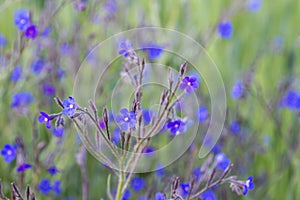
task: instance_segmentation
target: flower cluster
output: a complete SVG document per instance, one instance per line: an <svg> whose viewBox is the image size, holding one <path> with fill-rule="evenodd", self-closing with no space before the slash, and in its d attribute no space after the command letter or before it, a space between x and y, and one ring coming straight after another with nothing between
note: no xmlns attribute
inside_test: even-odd
<svg viewBox="0 0 300 200"><path fill-rule="evenodd" d="M26 37L30 39L34 39L36 38L38 34L38 30L36 26L36 25L31 23L31 18L30 13L28 10L24 9L17 9L14 14L14 23L15 25L19 30L24 32L25 36Z"/></svg>

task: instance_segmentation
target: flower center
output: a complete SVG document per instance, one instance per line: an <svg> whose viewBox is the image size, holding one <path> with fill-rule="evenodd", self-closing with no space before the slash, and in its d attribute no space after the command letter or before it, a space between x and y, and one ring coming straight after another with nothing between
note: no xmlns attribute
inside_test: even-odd
<svg viewBox="0 0 300 200"><path fill-rule="evenodd" d="M7 155L12 155L12 151L10 150L8 150L7 153Z"/></svg>
<svg viewBox="0 0 300 200"><path fill-rule="evenodd" d="M177 124L175 124L175 128L178 128L180 126Z"/></svg>
<svg viewBox="0 0 300 200"><path fill-rule="evenodd" d="M127 122L129 119L130 118L126 117L123 119Z"/></svg>
<svg viewBox="0 0 300 200"><path fill-rule="evenodd" d="M21 19L20 22L21 24L25 24L26 21L23 19Z"/></svg>
<svg viewBox="0 0 300 200"><path fill-rule="evenodd" d="M48 120L48 118L45 118L44 121L47 122Z"/></svg>
<svg viewBox="0 0 300 200"><path fill-rule="evenodd" d="M74 107L73 104L69 104L71 105L68 107L72 109Z"/></svg>
<svg viewBox="0 0 300 200"><path fill-rule="evenodd" d="M186 83L190 86L191 86L191 82Z"/></svg>

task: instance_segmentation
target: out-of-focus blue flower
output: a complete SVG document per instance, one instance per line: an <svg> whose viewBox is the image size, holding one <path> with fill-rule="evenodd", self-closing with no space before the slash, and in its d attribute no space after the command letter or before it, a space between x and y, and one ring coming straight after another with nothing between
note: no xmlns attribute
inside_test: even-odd
<svg viewBox="0 0 300 200"><path fill-rule="evenodd" d="M117 8L118 10L117 5L115 0L109 0L105 3L104 8L105 10L111 14L114 14L117 10Z"/></svg>
<svg viewBox="0 0 300 200"><path fill-rule="evenodd" d="M57 137L60 138L64 135L64 128L62 127L57 127L52 129L52 134Z"/></svg>
<svg viewBox="0 0 300 200"><path fill-rule="evenodd" d="M186 124L181 120L174 120L176 121L172 121L167 124L167 128L170 129L171 134L173 134L177 135L184 132L186 130L186 126L185 128Z"/></svg>
<svg viewBox="0 0 300 200"><path fill-rule="evenodd" d="M43 69L43 68L45 65L45 61L40 59L35 61L34 61L31 66L31 69L32 73L36 74L34 75L39 75Z"/></svg>
<svg viewBox="0 0 300 200"><path fill-rule="evenodd" d="M22 70L21 66L16 66L12 72L11 77L11 81L15 83L19 80L22 75Z"/></svg>
<svg viewBox="0 0 300 200"><path fill-rule="evenodd" d="M16 157L17 153L17 146L15 145L7 144L6 143L1 151L1 155L3 156L4 160L4 161L8 163L13 161Z"/></svg>
<svg viewBox="0 0 300 200"><path fill-rule="evenodd" d="M131 182L131 186L133 190L137 192L143 189L145 185L145 180L143 178L139 177L134 177Z"/></svg>
<svg viewBox="0 0 300 200"><path fill-rule="evenodd" d="M54 85L48 83L44 83L46 84L43 84L42 88L43 92L46 96L54 96L56 92L56 89Z"/></svg>
<svg viewBox="0 0 300 200"><path fill-rule="evenodd" d="M123 57L128 57L129 55L134 53L134 50L130 41L128 40L121 40L119 44L119 54L125 56Z"/></svg>
<svg viewBox="0 0 300 200"><path fill-rule="evenodd" d="M138 200L145 200L149 199L145 196L141 196L141 198L140 196Z"/></svg>
<svg viewBox="0 0 300 200"><path fill-rule="evenodd" d="M129 128L134 128L136 124L136 116L134 112L132 111L129 112L128 109L124 108L120 110L120 112L121 114L116 116L116 122L120 125L122 130L125 131Z"/></svg>
<svg viewBox="0 0 300 200"><path fill-rule="evenodd" d="M182 196L184 196L184 197L188 195L190 191L190 183L183 183L180 185L182 192Z"/></svg>
<svg viewBox="0 0 300 200"><path fill-rule="evenodd" d="M163 193L159 192L157 194L156 192L155 199L156 200L166 200L165 195Z"/></svg>
<svg viewBox="0 0 300 200"><path fill-rule="evenodd" d="M202 200L216 200L216 196L214 194L212 190L208 190L204 192L201 196Z"/></svg>
<svg viewBox="0 0 300 200"><path fill-rule="evenodd" d="M150 146L147 146L144 151L144 154L145 152L148 156L152 156L154 151L155 151L155 148Z"/></svg>
<svg viewBox="0 0 300 200"><path fill-rule="evenodd" d="M197 82L197 78L193 76L186 76L182 81L180 85L180 89L183 90L184 90L188 93L191 93L200 86L199 85Z"/></svg>
<svg viewBox="0 0 300 200"><path fill-rule="evenodd" d="M208 114L208 109L204 106L200 106L197 113L197 118L199 122L203 122L208 119L209 113Z"/></svg>
<svg viewBox="0 0 300 200"><path fill-rule="evenodd" d="M38 117L38 121L41 123L45 123L46 126L49 130L51 127L51 121L53 118L46 113L44 112L40 112L40 116Z"/></svg>
<svg viewBox="0 0 300 200"><path fill-rule="evenodd" d="M4 47L7 43L7 41L5 37L0 33L0 48Z"/></svg>
<svg viewBox="0 0 300 200"><path fill-rule="evenodd" d="M47 27L42 31L41 36L46 37L50 35L48 34L50 34L52 30L50 26Z"/></svg>
<svg viewBox="0 0 300 200"><path fill-rule="evenodd" d="M33 24L29 26L28 26L25 31L25 37L29 38L30 39L34 39L36 38L38 34L38 30L36 26Z"/></svg>
<svg viewBox="0 0 300 200"><path fill-rule="evenodd" d="M76 200L72 197L65 197L67 198L63 198L62 200Z"/></svg>
<svg viewBox="0 0 300 200"><path fill-rule="evenodd" d="M28 10L24 9L17 9L14 13L14 21L15 27L16 25L18 29L22 31L25 31L26 29L30 24L30 14Z"/></svg>
<svg viewBox="0 0 300 200"><path fill-rule="evenodd" d="M113 132L112 139L112 141L116 144L118 144L120 140L120 129L117 127L116 127Z"/></svg>
<svg viewBox="0 0 300 200"><path fill-rule="evenodd" d="M151 43L150 44L144 45L145 46L141 48L145 53L146 51L149 60L152 61L157 59L162 55L163 51L163 47L159 45Z"/></svg>
<svg viewBox="0 0 300 200"><path fill-rule="evenodd" d="M228 39L232 37L233 31L233 26L231 22L229 21L225 21L221 22L218 26L218 33L221 38Z"/></svg>
<svg viewBox="0 0 300 200"><path fill-rule="evenodd" d="M230 126L230 128L231 132L235 134L239 133L241 128L240 129L240 125L238 121L233 121Z"/></svg>
<svg viewBox="0 0 300 200"><path fill-rule="evenodd" d="M300 108L300 93L298 93L295 91L288 91L281 101L282 105L287 107L288 109L292 110L296 109L299 110Z"/></svg>
<svg viewBox="0 0 300 200"><path fill-rule="evenodd" d="M247 195L248 191L249 190L253 190L255 188L255 184L253 182L253 176L249 176L245 183L244 188L243 194L246 195Z"/></svg>
<svg viewBox="0 0 300 200"><path fill-rule="evenodd" d="M62 80L65 76L65 72L62 68L58 68L57 71L57 76L59 80Z"/></svg>
<svg viewBox="0 0 300 200"><path fill-rule="evenodd" d="M247 7L250 12L255 12L259 11L262 5L262 1L260 0L248 0L247 3Z"/></svg>
<svg viewBox="0 0 300 200"><path fill-rule="evenodd" d="M62 111L63 114L70 117L74 116L75 113L77 108L77 103L73 97L69 96L68 99L65 99L62 104L63 104L64 108Z"/></svg>
<svg viewBox="0 0 300 200"><path fill-rule="evenodd" d="M24 92L15 93L12 97L12 101L11 106L12 108L25 107L31 104L34 100L34 98L31 92L27 91L22 91Z"/></svg>
<svg viewBox="0 0 300 200"><path fill-rule="evenodd" d="M215 162L217 165L217 169L219 169L223 171L227 168L230 163L230 161L226 156L224 153L220 153L218 154L217 154L215 158Z"/></svg>
<svg viewBox="0 0 300 200"><path fill-rule="evenodd" d="M231 95L233 99L238 99L242 97L243 93L243 85L241 81L237 81L234 86L233 86L231 91Z"/></svg>
<svg viewBox="0 0 300 200"><path fill-rule="evenodd" d="M127 191L126 189L123 195L122 200L129 200L131 196L131 194L130 190L127 189Z"/></svg>
<svg viewBox="0 0 300 200"><path fill-rule="evenodd" d="M153 111L148 109L144 109L143 112L143 120L145 125L148 125L151 121L153 115Z"/></svg>
<svg viewBox="0 0 300 200"><path fill-rule="evenodd" d="M61 189L60 182L59 180L55 180L53 185L52 188L53 192L54 191L56 195L59 195L61 193Z"/></svg>
<svg viewBox="0 0 300 200"><path fill-rule="evenodd" d="M18 167L16 171L19 172L17 173L23 172L33 167L32 166L32 165L28 163L24 163L22 164Z"/></svg>
<svg viewBox="0 0 300 200"><path fill-rule="evenodd" d="M163 164L159 162L158 164L157 162L157 166L158 170L157 169L155 173L157 177L161 178L164 174L165 171L163 167Z"/></svg>
<svg viewBox="0 0 300 200"><path fill-rule="evenodd" d="M196 167L193 171L193 175L194 175L196 181L199 181L201 177L201 168L200 167Z"/></svg>
<svg viewBox="0 0 300 200"><path fill-rule="evenodd" d="M52 166L47 169L47 170L49 174L53 176L57 174L59 171L55 166Z"/></svg>
<svg viewBox="0 0 300 200"><path fill-rule="evenodd" d="M39 183L38 187L40 191L43 195L47 195L52 189L50 180L46 178L42 179Z"/></svg>

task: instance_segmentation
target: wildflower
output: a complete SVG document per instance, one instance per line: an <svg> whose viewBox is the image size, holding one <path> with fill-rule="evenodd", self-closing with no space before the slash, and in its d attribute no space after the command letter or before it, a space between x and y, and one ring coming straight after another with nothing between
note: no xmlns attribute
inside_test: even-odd
<svg viewBox="0 0 300 200"><path fill-rule="evenodd" d="M184 132L185 130L185 123L183 121L179 120L174 120L176 121L172 121L167 124L167 128L169 128L172 135L173 134L177 135Z"/></svg>
<svg viewBox="0 0 300 200"><path fill-rule="evenodd" d="M77 109L77 103L73 97L69 96L67 100L66 98L63 102L64 109L63 109L62 113L67 116L71 117L74 116L75 113Z"/></svg>
<svg viewBox="0 0 300 200"><path fill-rule="evenodd" d="M186 76L182 81L180 85L180 89L182 90L186 90L187 93L191 93L200 86L198 85L197 81L197 78L194 76Z"/></svg>
<svg viewBox="0 0 300 200"><path fill-rule="evenodd" d="M179 186L181 186L182 194L183 196L187 196L189 194L190 188L190 183L183 183Z"/></svg>
<svg viewBox="0 0 300 200"><path fill-rule="evenodd" d="M160 46L159 45L150 43L151 44L146 45L141 49L147 53L148 59L152 61L157 59L161 56L163 52L163 48Z"/></svg>
<svg viewBox="0 0 300 200"><path fill-rule="evenodd" d="M241 81L237 81L234 86L233 86L231 91L231 95L233 99L238 99L242 97L243 93L243 85Z"/></svg>
<svg viewBox="0 0 300 200"><path fill-rule="evenodd" d="M292 110L296 109L300 109L300 94L296 93L298 92L292 91L288 91L284 97L283 96L282 104L288 108L288 109Z"/></svg>
<svg viewBox="0 0 300 200"><path fill-rule="evenodd" d="M251 12L256 12L260 10L258 9L260 9L262 5L262 1L260 0L248 0L247 5L247 9Z"/></svg>
<svg viewBox="0 0 300 200"><path fill-rule="evenodd" d="M201 169L202 168L198 167L193 170L193 174L195 178L196 181L199 181L201 177Z"/></svg>
<svg viewBox="0 0 300 200"><path fill-rule="evenodd" d="M15 27L16 25L18 29L22 31L25 31L26 29L30 24L30 14L28 10L24 9L17 9L14 13L14 21Z"/></svg>
<svg viewBox="0 0 300 200"><path fill-rule="evenodd" d="M7 41L5 37L0 33L0 48L4 47L7 43Z"/></svg>
<svg viewBox="0 0 300 200"><path fill-rule="evenodd" d="M11 77L11 81L15 83L19 80L22 74L22 68L20 66L16 66L12 72Z"/></svg>
<svg viewBox="0 0 300 200"><path fill-rule="evenodd" d="M110 14L114 14L117 10L117 5L115 0L109 0L105 3L104 8L104 9L110 13Z"/></svg>
<svg viewBox="0 0 300 200"><path fill-rule="evenodd" d="M119 125L120 124L122 130L125 131L129 128L134 128L136 123L136 116L134 112L132 111L129 112L126 108L124 108L120 110L121 115L117 115L116 117L116 121Z"/></svg>
<svg viewBox="0 0 300 200"><path fill-rule="evenodd" d="M52 189L58 196L61 192L60 181L59 180L55 180L57 181L54 181L54 183L52 187Z"/></svg>
<svg viewBox="0 0 300 200"><path fill-rule="evenodd" d="M56 127L52 129L52 134L57 137L60 138L64 135L64 128L62 127Z"/></svg>
<svg viewBox="0 0 300 200"><path fill-rule="evenodd" d="M40 123L45 123L46 126L49 130L51 127L51 121L53 118L46 113L44 112L40 112L40 117L39 115L38 119Z"/></svg>
<svg viewBox="0 0 300 200"><path fill-rule="evenodd" d="M226 156L224 153L221 153L217 154L215 158L215 162L217 166L217 168L223 171L227 168L230 163L230 161Z"/></svg>
<svg viewBox="0 0 300 200"><path fill-rule="evenodd" d="M18 173L23 172L33 167L32 166L32 165L28 163L24 163L20 165L17 169L17 171Z"/></svg>
<svg viewBox="0 0 300 200"><path fill-rule="evenodd" d="M47 169L47 170L49 174L53 176L57 174L59 172L57 168L54 166L52 166Z"/></svg>
<svg viewBox="0 0 300 200"><path fill-rule="evenodd" d="M165 195L163 193L159 192L157 194L156 192L155 199L156 200L166 200Z"/></svg>
<svg viewBox="0 0 300 200"><path fill-rule="evenodd" d="M30 39L34 39L36 38L38 34L38 30L36 26L33 24L29 26L28 26L25 31L25 37L29 38Z"/></svg>
<svg viewBox="0 0 300 200"><path fill-rule="evenodd" d="M13 161L16 157L17 153L17 147L14 145L9 144L5 144L2 150L1 149L1 154L4 158L4 161L8 163Z"/></svg>
<svg viewBox="0 0 300 200"><path fill-rule="evenodd" d="M209 115L208 110L205 106L200 106L197 113L197 118L199 122L203 122L207 119Z"/></svg>
<svg viewBox="0 0 300 200"><path fill-rule="evenodd" d="M127 189L127 191L126 189L123 195L122 200L129 200L131 196L131 194L130 190Z"/></svg>
<svg viewBox="0 0 300 200"><path fill-rule="evenodd" d="M225 21L221 22L218 26L218 33L221 38L228 39L232 36L233 32L233 26L231 22L229 21Z"/></svg>
<svg viewBox="0 0 300 200"><path fill-rule="evenodd" d="M116 144L118 144L120 140L120 129L117 127L116 127L113 132L112 139L112 141Z"/></svg>
<svg viewBox="0 0 300 200"><path fill-rule="evenodd" d="M230 129L232 133L236 134L240 132L240 126L239 122L235 121L233 121L230 126Z"/></svg>
<svg viewBox="0 0 300 200"><path fill-rule="evenodd" d="M43 69L43 68L45 65L45 61L41 59L40 59L36 61L31 64L31 69L32 73L36 74L34 75L39 75Z"/></svg>
<svg viewBox="0 0 300 200"><path fill-rule="evenodd" d="M134 50L130 41L129 40L125 40L124 42L122 39L119 45L120 51L119 49L119 54L124 56L125 57L131 56L136 54Z"/></svg>
<svg viewBox="0 0 300 200"><path fill-rule="evenodd" d="M161 163L157 163L157 165L156 165L158 169L158 171L157 169L155 173L157 177L161 178L164 174L163 164Z"/></svg>
<svg viewBox="0 0 300 200"><path fill-rule="evenodd" d="M54 85L47 83L45 85L44 83L42 87L43 93L47 96L54 96L56 92L56 89Z"/></svg>
<svg viewBox="0 0 300 200"><path fill-rule="evenodd" d="M145 125L148 125L151 121L153 114L152 110L145 109L144 111L143 109L143 120Z"/></svg>
<svg viewBox="0 0 300 200"><path fill-rule="evenodd" d="M246 195L247 195L248 191L249 190L253 190L255 188L255 184L253 182L253 176L249 176L246 182L245 181L244 190L243 194Z"/></svg>
<svg viewBox="0 0 300 200"><path fill-rule="evenodd" d="M45 28L41 34L41 36L46 37L50 35L48 34L50 34L52 30L50 26L49 26Z"/></svg>
<svg viewBox="0 0 300 200"><path fill-rule="evenodd" d="M39 183L38 187L40 191L43 195L47 195L52 189L50 180L45 178L43 179L39 182Z"/></svg>
<svg viewBox="0 0 300 200"><path fill-rule="evenodd" d="M145 185L145 182L143 178L139 177L136 177L132 179L131 184L132 189L137 192L143 189Z"/></svg>
<svg viewBox="0 0 300 200"><path fill-rule="evenodd" d="M17 93L16 93L12 96L12 100L11 107L14 108L18 108L27 106L33 102L34 100L34 98L31 92L25 91Z"/></svg>
<svg viewBox="0 0 300 200"><path fill-rule="evenodd" d="M216 200L216 196L214 194L212 190L208 190L204 192L201 196L202 200Z"/></svg>

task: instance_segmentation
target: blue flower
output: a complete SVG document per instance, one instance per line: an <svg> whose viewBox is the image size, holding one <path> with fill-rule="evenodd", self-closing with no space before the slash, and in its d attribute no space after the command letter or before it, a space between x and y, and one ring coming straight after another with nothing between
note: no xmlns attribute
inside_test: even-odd
<svg viewBox="0 0 300 200"><path fill-rule="evenodd" d="M204 192L201 196L202 200L216 200L216 196L214 194L212 190L208 190Z"/></svg>
<svg viewBox="0 0 300 200"><path fill-rule="evenodd" d="M256 12L260 10L258 9L260 9L262 5L262 1L260 0L248 0L247 5L248 10L251 12Z"/></svg>
<svg viewBox="0 0 300 200"><path fill-rule="evenodd" d="M17 173L23 172L33 167L32 166L32 165L28 163L24 163L22 164L18 167L16 171L19 172Z"/></svg>
<svg viewBox="0 0 300 200"><path fill-rule="evenodd" d="M119 54L125 56L123 57L127 57L134 52L131 42L128 40L121 40L119 45L120 51L119 49Z"/></svg>
<svg viewBox="0 0 300 200"><path fill-rule="evenodd" d="M215 160L215 161L217 165L217 169L219 169L223 171L227 168L230 163L230 161L226 156L224 153L220 153L216 155Z"/></svg>
<svg viewBox="0 0 300 200"><path fill-rule="evenodd" d="M172 121L167 124L167 128L170 129L171 134L173 134L177 135L184 132L186 130L185 123L183 121L179 120L174 120L176 121Z"/></svg>
<svg viewBox="0 0 300 200"><path fill-rule="evenodd" d="M52 189L50 180L45 178L43 179L39 182L39 183L38 187L40 191L43 195L47 195Z"/></svg>
<svg viewBox="0 0 300 200"><path fill-rule="evenodd" d="M203 121L207 120L208 116L209 116L208 109L204 106L200 106L197 113L197 118L199 122L205 122Z"/></svg>
<svg viewBox="0 0 300 200"><path fill-rule="evenodd" d="M57 127L52 129L52 134L57 137L60 138L64 135L64 128L62 127Z"/></svg>
<svg viewBox="0 0 300 200"><path fill-rule="evenodd" d="M120 199L125 200L129 200L131 196L131 194L130 190L126 189L128 190L125 190L125 191L122 198Z"/></svg>
<svg viewBox="0 0 300 200"><path fill-rule="evenodd" d="M189 194L190 190L190 183L182 183L180 186L182 191L182 195L185 196L187 196Z"/></svg>
<svg viewBox="0 0 300 200"><path fill-rule="evenodd" d="M7 144L6 143L1 151L1 155L4 157L4 161L8 163L13 161L16 157L17 153L17 146L15 145Z"/></svg>
<svg viewBox="0 0 300 200"><path fill-rule="evenodd" d="M122 130L125 131L129 128L134 128L136 124L136 116L134 112L132 111L129 112L126 108L124 108L120 110L121 115L117 115L116 118L116 122L120 125Z"/></svg>
<svg viewBox="0 0 300 200"><path fill-rule="evenodd" d="M233 31L233 26L231 22L229 21L225 21L221 22L218 26L218 33L221 38L228 39L232 37Z"/></svg>
<svg viewBox="0 0 300 200"><path fill-rule="evenodd" d="M202 168L198 167L193 170L193 174L195 178L196 181L199 181L201 177L201 169Z"/></svg>
<svg viewBox="0 0 300 200"><path fill-rule="evenodd" d="M151 43L147 45L144 45L144 47L142 47L142 50L146 52L149 60L152 61L159 58L162 55L163 51L163 47L160 46L156 44Z"/></svg>
<svg viewBox="0 0 300 200"><path fill-rule="evenodd" d="M282 102L283 106L285 106L289 109L291 110L298 109L299 111L300 107L300 94L295 91L288 91L284 97L283 97Z"/></svg>
<svg viewBox="0 0 300 200"><path fill-rule="evenodd" d="M44 83L46 84L43 84L42 88L43 92L46 96L54 96L56 92L56 89L54 85L48 83Z"/></svg>
<svg viewBox="0 0 300 200"><path fill-rule="evenodd" d="M65 72L62 68L58 68L56 74L59 80L62 80L65 76Z"/></svg>
<svg viewBox="0 0 300 200"><path fill-rule="evenodd" d="M7 41L5 37L0 33L0 48L4 47L7 43Z"/></svg>
<svg viewBox="0 0 300 200"><path fill-rule="evenodd" d="M60 181L59 180L55 180L53 186L52 185L52 189L58 196L61 192Z"/></svg>
<svg viewBox="0 0 300 200"><path fill-rule="evenodd" d="M31 67L31 71L36 75L39 75L43 69L43 68L45 65L45 61L40 59L32 63Z"/></svg>
<svg viewBox="0 0 300 200"><path fill-rule="evenodd" d="M155 199L156 200L166 200L165 195L163 193L159 192L157 194L156 192Z"/></svg>
<svg viewBox="0 0 300 200"><path fill-rule="evenodd" d="M180 89L182 90L186 90L187 93L191 93L200 86L199 85L197 82L197 78L194 76L186 76L182 81L180 85Z"/></svg>
<svg viewBox="0 0 300 200"><path fill-rule="evenodd" d="M62 111L63 114L70 117L73 117L77 109L77 103L73 97L69 96L67 100L66 98L63 102L64 109Z"/></svg>
<svg viewBox="0 0 300 200"><path fill-rule="evenodd" d="M16 25L18 29L22 31L25 31L26 29L30 24L30 14L28 10L24 9L17 9L14 13L14 21L15 27Z"/></svg>
<svg viewBox="0 0 300 200"><path fill-rule="evenodd" d="M33 24L29 26L28 26L25 31L25 37L29 38L30 39L34 39L36 38L38 34L38 30L36 26Z"/></svg>
<svg viewBox="0 0 300 200"><path fill-rule="evenodd" d="M233 99L238 99L242 97L243 93L243 85L241 81L237 81L234 86L233 86L231 91L231 95Z"/></svg>
<svg viewBox="0 0 300 200"><path fill-rule="evenodd" d="M57 174L59 171L55 166L52 166L47 169L47 170L49 174L53 176Z"/></svg>
<svg viewBox="0 0 300 200"><path fill-rule="evenodd" d="M12 108L23 107L27 106L33 102L34 100L34 98L31 92L25 91L17 93L15 93L12 97L12 101L11 106Z"/></svg>
<svg viewBox="0 0 300 200"><path fill-rule="evenodd" d="M116 144L118 144L120 140L120 129L117 127L116 127L113 132L112 139L112 141Z"/></svg>
<svg viewBox="0 0 300 200"><path fill-rule="evenodd" d="M51 127L51 121L53 118L46 113L44 112L40 112L40 116L38 117L38 121L41 123L45 123L46 126L49 130Z"/></svg>
<svg viewBox="0 0 300 200"><path fill-rule="evenodd" d="M233 121L230 126L230 129L232 133L236 134L240 132L240 126L239 122L235 121Z"/></svg>
<svg viewBox="0 0 300 200"><path fill-rule="evenodd" d="M145 182L143 178L139 177L136 177L132 179L131 184L132 189L137 192L143 189L145 185Z"/></svg>
<svg viewBox="0 0 300 200"><path fill-rule="evenodd" d="M152 110L146 109L144 110L143 111L143 120L145 125L148 125L151 121L153 114Z"/></svg>
<svg viewBox="0 0 300 200"><path fill-rule="evenodd" d="M155 173L157 177L161 178L164 174L165 171L163 167L163 164L159 162L158 164L157 162L157 166L158 170L157 169Z"/></svg>
<svg viewBox="0 0 300 200"><path fill-rule="evenodd" d="M20 66L16 66L12 72L11 77L11 81L15 83L19 80L22 74L22 68Z"/></svg>
<svg viewBox="0 0 300 200"><path fill-rule="evenodd" d="M248 190L253 190L255 188L255 184L253 182L253 176L249 176L246 182L245 181L244 190L243 194L246 195L248 192Z"/></svg>

